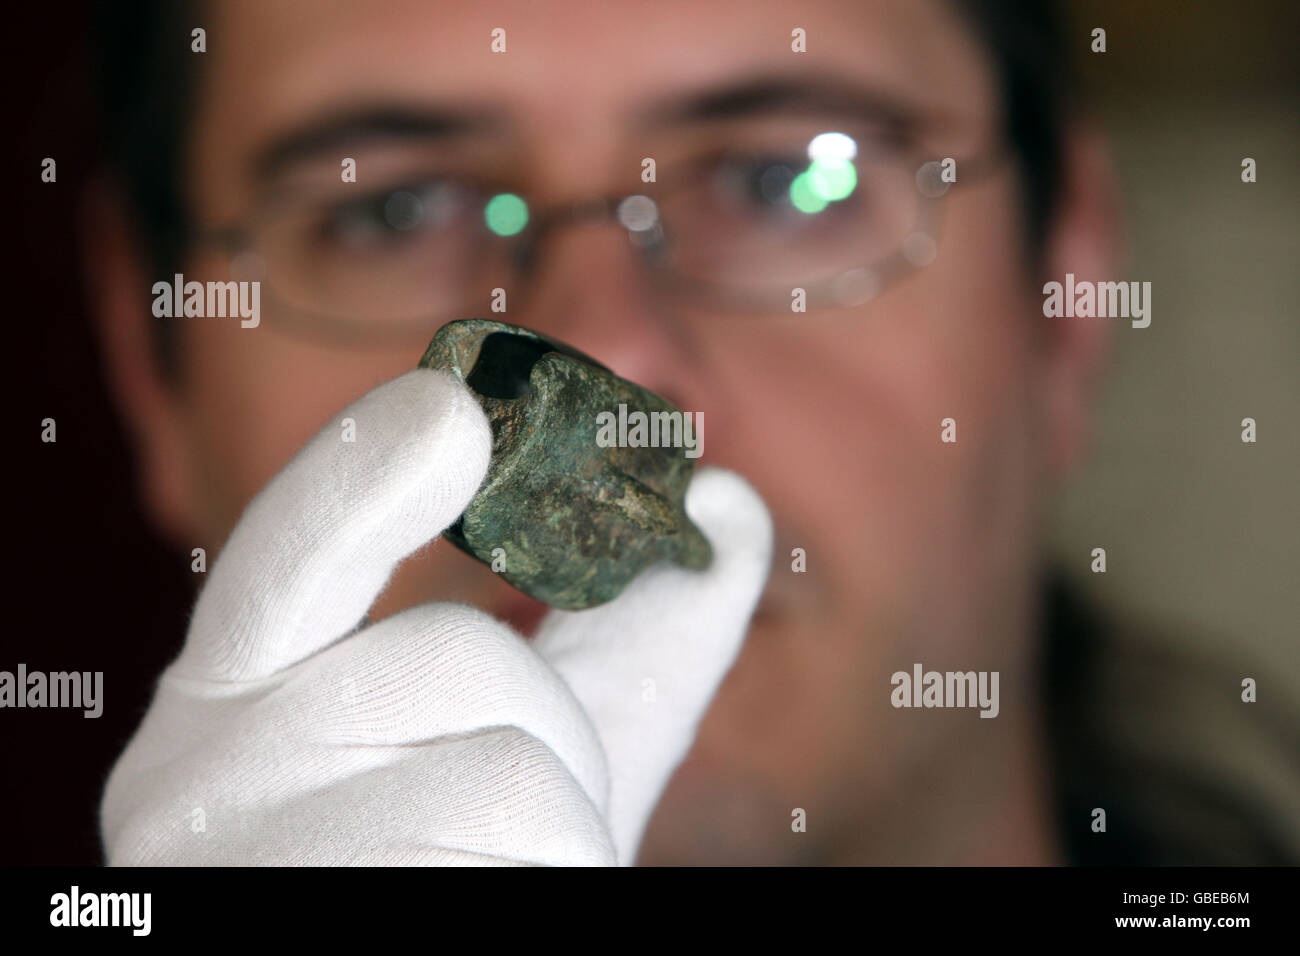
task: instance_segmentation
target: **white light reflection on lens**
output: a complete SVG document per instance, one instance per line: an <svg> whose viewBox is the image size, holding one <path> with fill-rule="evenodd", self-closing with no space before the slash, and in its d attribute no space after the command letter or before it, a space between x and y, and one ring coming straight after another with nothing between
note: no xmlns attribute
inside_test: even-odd
<svg viewBox="0 0 1300 956"><path fill-rule="evenodd" d="M807 152L809 160L813 162L838 163L848 163L857 156L857 146L852 137L839 132L826 132L816 136L808 143Z"/></svg>

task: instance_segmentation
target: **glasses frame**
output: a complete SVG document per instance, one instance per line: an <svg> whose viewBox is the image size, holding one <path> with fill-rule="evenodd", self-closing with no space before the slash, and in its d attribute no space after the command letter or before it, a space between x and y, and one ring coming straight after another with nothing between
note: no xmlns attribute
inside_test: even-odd
<svg viewBox="0 0 1300 956"><path fill-rule="evenodd" d="M519 234L501 240L515 244L508 251L513 279L530 279L543 244L559 229L578 224L599 224L613 220L627 235L660 293L666 294L676 305L722 312L761 315L789 314L794 288L804 288L806 312L852 307L874 299L904 276L924 268L937 255L944 200L954 184L942 181L938 173L944 161L915 149L899 149L892 159L913 172L918 198L916 222L901 247L875 261L866 262L830 277L779 292L743 295L732 289L722 293L718 284L687 278L663 264L672 242L657 220L650 238L619 220L618 209L628 199L646 197L656 204L670 196L674 187L647 192L593 195L540 208ZM272 325L308 339L377 345L389 340L409 340L415 328L435 329L451 319L470 317L473 307L397 322L372 321L321 313L289 303L275 295L274 283L264 275L265 262L255 240L261 223L274 216L293 194L287 194L234 225L198 231L191 239L191 248L214 248L228 258L235 277L263 281ZM1000 170L1010 156L1002 142L980 154L955 161L960 184L980 183ZM863 289L847 299L842 290L845 279L859 272ZM910 255L906 243L918 240ZM525 285L515 296L527 294Z"/></svg>

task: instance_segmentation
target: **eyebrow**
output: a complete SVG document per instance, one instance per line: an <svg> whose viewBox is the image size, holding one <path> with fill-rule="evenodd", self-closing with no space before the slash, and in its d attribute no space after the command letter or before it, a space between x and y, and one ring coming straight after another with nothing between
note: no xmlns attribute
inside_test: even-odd
<svg viewBox="0 0 1300 956"><path fill-rule="evenodd" d="M730 119L740 119L796 111L849 114L882 124L889 132L909 137L921 124L917 109L886 93L827 77L792 78L760 76L737 81L655 104L641 111L640 120L652 126L680 125ZM383 103L323 113L287 130L257 151L250 164L255 179L266 184L292 167L372 140L440 140L504 127L503 115L489 110L446 107L413 107Z"/></svg>
<svg viewBox="0 0 1300 956"><path fill-rule="evenodd" d="M255 153L250 165L255 179L265 182L275 179L291 167L369 141L396 140L439 140L500 127L501 117L481 110L470 111L450 108L415 108L381 104L329 113L310 119L277 136Z"/></svg>
<svg viewBox="0 0 1300 956"><path fill-rule="evenodd" d="M654 105L644 112L644 120L655 125L687 124L749 117L795 111L849 114L880 123L892 132L906 136L922 124L919 109L888 93L827 77L788 78L784 77L754 77Z"/></svg>

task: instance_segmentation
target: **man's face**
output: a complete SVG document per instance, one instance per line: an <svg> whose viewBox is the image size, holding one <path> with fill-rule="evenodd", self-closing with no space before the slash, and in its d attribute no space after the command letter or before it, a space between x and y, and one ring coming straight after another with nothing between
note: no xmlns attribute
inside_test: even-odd
<svg viewBox="0 0 1300 956"><path fill-rule="evenodd" d="M1036 517L1044 481L1066 441L1057 344L1034 321L1041 299L1023 261L1014 167L967 186L959 182L946 198L937 258L864 305L805 314L723 314L664 300L622 229L613 223L572 225L549 238L527 289L511 287L507 314L490 314L488 287L475 314L521 324L566 342L705 419L705 463L733 469L753 483L772 511L778 535L772 575L746 644L648 830L642 862L776 862L844 859L901 860L915 834L891 825L904 803L925 797L926 767L995 761L1032 705L1029 667ZM642 158L669 156L703 134L684 106L703 96L757 80L830 85L949 120L925 145L931 158L970 156L995 145L997 100L992 71L965 24L942 2L819 0L786 5L752 0L455 4L231 1L213 5L187 154L186 184L200 225L238 222L258 208L257 156L307 120L377 103L492 116L493 124L456 142L493 176L540 207L589 195L651 192L640 179ZM224 320L186 320L181 335L181 376L169 408L165 509L189 546L219 548L248 502L310 436L357 396L413 367L435 326L380 344L342 345L289 333L266 298L257 330ZM374 616L435 599L467 600L527 629L529 604L486 567L439 542L402 566ZM892 710L889 675L916 662L928 668L1002 671L1002 720L972 720L973 713ZM342 156L358 159L358 177L408 145L357 141L305 159L337 178ZM809 123L787 105L759 103L735 124ZM185 265L186 279L229 279L223 260L197 256ZM860 121L831 108L816 120L832 131ZM793 809L807 810L808 833L791 833ZM490 52L491 31L506 29L507 53ZM806 30L807 53L790 50L795 27ZM956 443L940 441L946 418L956 420ZM807 571L792 571L793 548L805 550ZM410 144L433 156L442 144Z"/></svg>

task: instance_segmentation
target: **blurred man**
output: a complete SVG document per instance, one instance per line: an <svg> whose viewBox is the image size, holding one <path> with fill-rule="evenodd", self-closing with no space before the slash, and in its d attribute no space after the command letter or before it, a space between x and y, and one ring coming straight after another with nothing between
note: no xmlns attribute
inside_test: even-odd
<svg viewBox="0 0 1300 956"><path fill-rule="evenodd" d="M498 317L567 342L706 421L705 461L743 474L768 505L776 528L773 566L746 641L652 818L639 863L1044 864L1081 861L1256 862L1285 856L1277 818L1177 791L1204 768L1166 765L1154 785L1115 743L1145 725L1091 717L1085 708L1114 704L1102 669L1069 649L1089 646L1086 619L1047 597L1041 526L1046 496L1084 450L1092 396L1113 320L1043 318L1044 281L1118 279L1113 188L1103 152L1062 97L1052 19L1035 4L885 0L628 4L230 3L124 21L140 76L117 101L120 189L98 207L103 240L94 263L110 377L138 443L141 481L154 519L181 547L220 550L251 498L346 404L412 367L435 329L454 317ZM445 544L404 563L370 616L377 621L425 601L462 600L529 634L544 609ZM262 277L260 323L216 318L151 319L148 289L178 272L191 281ZM964 707L898 706L896 674L931 671L998 674L994 719ZM523 213L493 222L490 205L503 195ZM817 163L852 175L809 183ZM1226 844L1204 820L1232 820ZM1095 808L1110 808L1110 830L1096 831ZM205 29L205 52L192 52L193 27Z"/></svg>

